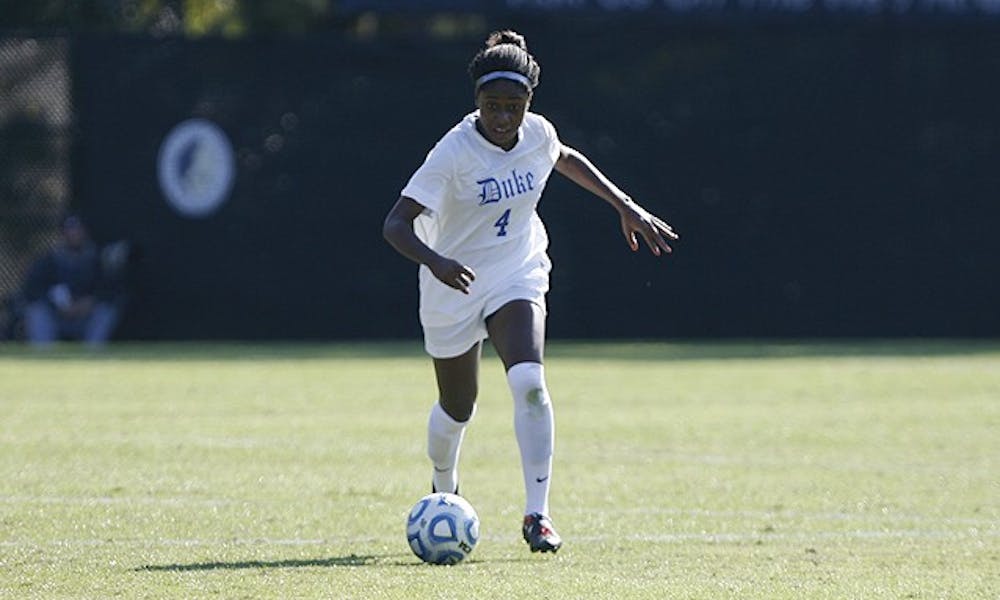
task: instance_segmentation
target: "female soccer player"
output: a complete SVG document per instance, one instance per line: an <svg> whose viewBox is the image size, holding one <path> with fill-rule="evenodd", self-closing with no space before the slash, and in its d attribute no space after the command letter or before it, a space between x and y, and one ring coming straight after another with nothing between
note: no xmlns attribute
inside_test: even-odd
<svg viewBox="0 0 1000 600"><path fill-rule="evenodd" d="M433 359L439 394L428 421L428 454L434 466L432 489L457 493L459 452L464 432L475 411L482 340L489 337L503 363L514 402L514 427L521 455L526 501L522 533L532 552L556 552L562 543L548 515L554 436L553 412L542 367L550 261L547 255L548 236L535 208L553 169L616 208L627 244L636 252L640 235L654 255L672 251L668 241L679 239L669 224L639 206L576 150L561 143L551 122L528 110L541 70L520 34L512 31L493 32L469 65L477 108L441 138L408 182L384 221L383 236L400 254L419 264L420 314L426 350Z"/></svg>

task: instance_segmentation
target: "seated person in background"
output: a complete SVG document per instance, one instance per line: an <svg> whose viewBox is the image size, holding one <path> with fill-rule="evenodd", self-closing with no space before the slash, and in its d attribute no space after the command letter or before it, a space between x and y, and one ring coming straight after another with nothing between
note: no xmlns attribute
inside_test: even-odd
<svg viewBox="0 0 1000 600"><path fill-rule="evenodd" d="M110 277L98 248L91 240L85 225L79 217L71 214L61 222L61 239L55 247L36 261L29 271L25 283L23 293L26 304L24 315L24 328L29 345L45 346L61 339L80 339L92 348L101 347L111 336L120 316L118 283L115 277Z"/></svg>

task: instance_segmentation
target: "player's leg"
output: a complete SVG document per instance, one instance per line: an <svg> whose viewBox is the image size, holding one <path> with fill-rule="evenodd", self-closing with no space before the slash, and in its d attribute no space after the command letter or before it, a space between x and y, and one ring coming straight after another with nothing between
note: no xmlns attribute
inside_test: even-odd
<svg viewBox="0 0 1000 600"><path fill-rule="evenodd" d="M433 358L440 400L432 408L428 423L428 454L433 464L433 490L446 492L458 492L458 463L461 445L465 430L475 410L475 403L478 391L478 375L482 344L478 341L472 348L457 357L449 358Z"/></svg>
<svg viewBox="0 0 1000 600"><path fill-rule="evenodd" d="M507 371L518 363L542 363L544 351L545 325L545 313L543 308L535 303L527 300L515 300L507 303L487 318L486 323L490 338Z"/></svg>
<svg viewBox="0 0 1000 600"><path fill-rule="evenodd" d="M504 305L487 319L487 327L492 341L507 371L507 378L514 402L514 425L521 456L526 495L524 535L533 551L556 551L562 542L548 518L554 435L554 420L552 407L544 377L543 360L545 329L545 310L536 303L525 300L515 300Z"/></svg>

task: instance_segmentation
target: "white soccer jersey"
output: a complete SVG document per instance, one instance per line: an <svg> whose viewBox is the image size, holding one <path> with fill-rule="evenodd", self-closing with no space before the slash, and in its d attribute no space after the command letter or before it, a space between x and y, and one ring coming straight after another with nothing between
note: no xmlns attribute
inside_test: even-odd
<svg viewBox="0 0 1000 600"><path fill-rule="evenodd" d="M467 318L476 297L488 293L504 282L504 276L522 271L526 266L543 264L548 268L547 233L535 209L561 150L561 144L553 124L540 115L527 112L519 130L519 142L508 152L488 141L476 130L477 111L470 114L443 136L411 178L401 193L427 208L414 222L415 231L422 241L438 253L471 267L476 274L468 297L438 281L425 265L420 267L421 321L426 325L447 325Z"/></svg>

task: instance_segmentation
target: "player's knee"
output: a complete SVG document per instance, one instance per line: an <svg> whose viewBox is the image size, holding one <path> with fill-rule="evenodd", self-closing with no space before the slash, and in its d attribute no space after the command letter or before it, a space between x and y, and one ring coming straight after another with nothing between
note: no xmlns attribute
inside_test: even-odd
<svg viewBox="0 0 1000 600"><path fill-rule="evenodd" d="M509 386L516 402L523 402L529 412L543 411L548 409L550 401L544 377L544 369L542 363L532 362L522 362L514 365L506 372Z"/></svg>
<svg viewBox="0 0 1000 600"><path fill-rule="evenodd" d="M475 412L475 396L454 397L446 398L442 396L439 400L442 409L453 421L460 423L465 423L471 420Z"/></svg>

